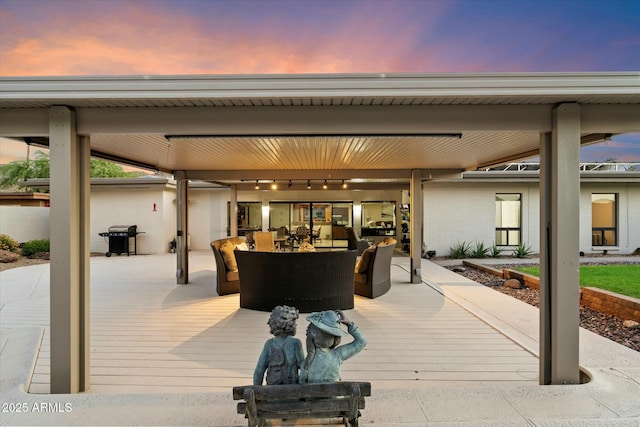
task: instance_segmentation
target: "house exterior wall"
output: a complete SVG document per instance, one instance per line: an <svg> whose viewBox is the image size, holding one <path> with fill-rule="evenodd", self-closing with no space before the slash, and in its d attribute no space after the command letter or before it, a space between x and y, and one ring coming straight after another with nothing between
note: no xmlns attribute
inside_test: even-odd
<svg viewBox="0 0 640 427"><path fill-rule="evenodd" d="M537 182L465 182L461 180L454 182L425 182L423 186L423 240L428 250L435 250L438 256L448 255L451 247L463 241L474 246L477 241L491 247L495 239L495 194L500 193L518 193L522 195L522 212L521 216L522 242L535 253L539 252L539 190ZM169 243L176 236L176 189L170 185L133 186L104 185L91 188L91 252L108 252L108 241L97 234L114 225L137 225L142 234L138 235L138 254L160 254L169 252ZM640 186L635 183L582 182L580 198L580 251L587 253L601 253L604 248L610 253L628 254L640 247ZM189 241L191 250L209 250L209 242L227 236L227 204L230 199L230 191L225 189L189 188ZM367 191L333 190L308 192L301 191L238 191L238 201L257 201L268 207L269 202L314 201L352 202L357 205L364 201L395 200L397 205L407 202L402 191L382 190ZM40 207L0 206L0 233L6 234L21 242L49 238L49 208ZM591 246L591 197L593 193L618 193L618 246L605 248ZM354 227L359 233L361 217L354 211ZM396 216L398 228L396 238L400 239L401 218ZM511 253L511 247L505 247L504 254ZM269 227L268 222L263 222L263 230Z"/></svg>
<svg viewBox="0 0 640 427"><path fill-rule="evenodd" d="M496 193L521 193L521 241L535 251L539 251L539 191L537 183L465 183L461 182L449 183L428 182L423 185L424 233L424 242L428 250L435 250L437 255L448 255L452 246L463 242L470 243L473 248L476 242L483 242L485 246L492 246L495 241L495 219L496 215L495 198Z"/></svg>
<svg viewBox="0 0 640 427"><path fill-rule="evenodd" d="M17 241L23 243L32 240L49 239L50 225L49 215L51 210L47 207L23 206L0 206L0 234L5 234Z"/></svg>
<svg viewBox="0 0 640 427"><path fill-rule="evenodd" d="M631 254L636 248L640 248L640 186L636 183L593 183L583 183L581 187L580 204L580 250L586 253L599 252L605 249L610 253ZM616 247L606 247L592 246L592 236L591 227L592 221L591 196L595 193L613 193L618 194L617 205L618 235L618 243Z"/></svg>
<svg viewBox="0 0 640 427"><path fill-rule="evenodd" d="M210 250L210 242L221 238L226 237L226 227L227 203L230 199L230 192L227 190L211 189L198 189L190 188L188 195L189 223L189 235L190 249L195 250Z"/></svg>
<svg viewBox="0 0 640 427"><path fill-rule="evenodd" d="M177 225L177 217L176 196L175 191L172 190L162 191L162 210L164 217L162 231L162 241L166 242L164 247L160 253L167 253L169 250L169 243L176 237Z"/></svg>
<svg viewBox="0 0 640 427"><path fill-rule="evenodd" d="M137 225L138 232L142 233L137 236L137 254L161 254L167 252L169 239L166 234L169 228L167 212L174 210L172 206L167 207L165 201L165 192L175 195L175 191L162 186L152 186L136 188L112 186L92 188L90 212L91 246L91 252L108 252L108 238L99 236L98 233L108 231L110 226L119 225ZM133 247L129 248L133 253Z"/></svg>
<svg viewBox="0 0 640 427"><path fill-rule="evenodd" d="M518 193L522 195L521 216L522 243L530 247L533 253L540 252L540 195L538 182L502 182L498 180L487 182L461 182L428 182L423 185L424 207L424 241L428 250L435 250L438 256L447 256L452 246L462 242L470 243L473 248L476 242L482 242L487 246L492 246L495 240L495 195L499 193ZM635 183L610 183L582 182L580 194L580 251L587 253L601 253L604 248L610 253L629 254L640 246L640 187ZM618 193L618 245L614 247L593 247L591 239L591 193ZM503 249L503 255L511 254L512 246Z"/></svg>

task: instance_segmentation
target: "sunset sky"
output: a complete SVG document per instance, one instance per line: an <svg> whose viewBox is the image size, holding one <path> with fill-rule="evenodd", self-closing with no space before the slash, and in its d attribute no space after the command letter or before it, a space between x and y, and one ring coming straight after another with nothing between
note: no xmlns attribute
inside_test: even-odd
<svg viewBox="0 0 640 427"><path fill-rule="evenodd" d="M639 71L640 71L640 0L370 0L366 1L332 0L217 0L0 0L0 76L189 74L358 73ZM611 142L583 149L583 160L601 160L615 158L621 161L640 161L640 133L615 137Z"/></svg>

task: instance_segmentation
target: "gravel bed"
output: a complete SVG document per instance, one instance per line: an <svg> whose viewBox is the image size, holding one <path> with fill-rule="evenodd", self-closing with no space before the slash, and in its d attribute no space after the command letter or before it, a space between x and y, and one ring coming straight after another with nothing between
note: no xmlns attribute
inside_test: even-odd
<svg viewBox="0 0 640 427"><path fill-rule="evenodd" d="M586 329L632 349L640 352L640 328L628 328L623 326L623 319L602 313L592 309L580 306L580 326ZM538 307L539 303L539 298L537 290L525 287L520 289L513 289L503 286L505 280L494 275L469 267L465 267L465 271L456 271L456 273L503 293L511 296L529 304ZM450 271L460 267L447 267ZM495 268L502 268L503 266L495 266Z"/></svg>

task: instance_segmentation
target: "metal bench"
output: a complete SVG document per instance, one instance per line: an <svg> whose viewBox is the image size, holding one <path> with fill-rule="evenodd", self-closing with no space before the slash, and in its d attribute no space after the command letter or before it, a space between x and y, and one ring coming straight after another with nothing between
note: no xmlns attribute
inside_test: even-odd
<svg viewBox="0 0 640 427"><path fill-rule="evenodd" d="M237 414L243 414L248 419L248 427L264 426L267 419L316 419L341 417L344 425L357 427L361 409L365 408L365 396L371 396L371 386L369 382L337 382L335 383L297 384L283 385L260 385L238 386L233 388L233 400L245 400L238 403Z"/></svg>

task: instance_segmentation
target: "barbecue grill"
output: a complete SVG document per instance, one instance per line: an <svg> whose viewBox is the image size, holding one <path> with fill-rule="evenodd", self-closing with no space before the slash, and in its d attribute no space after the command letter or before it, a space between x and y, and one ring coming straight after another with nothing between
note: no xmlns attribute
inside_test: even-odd
<svg viewBox="0 0 640 427"><path fill-rule="evenodd" d="M133 246L135 256L137 253L137 234L141 234L137 230L137 225L114 225L109 227L108 231L99 233L100 236L108 238L109 250L105 254L108 258L114 253L120 255L125 252L129 257L130 253L130 239L133 238L134 245Z"/></svg>

